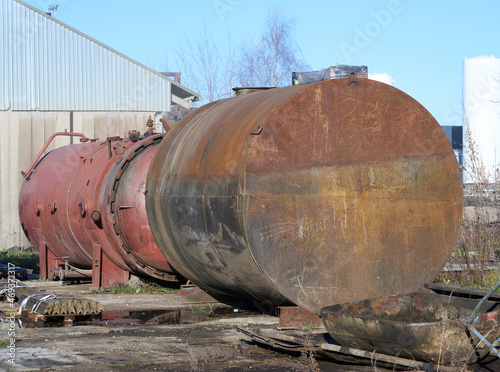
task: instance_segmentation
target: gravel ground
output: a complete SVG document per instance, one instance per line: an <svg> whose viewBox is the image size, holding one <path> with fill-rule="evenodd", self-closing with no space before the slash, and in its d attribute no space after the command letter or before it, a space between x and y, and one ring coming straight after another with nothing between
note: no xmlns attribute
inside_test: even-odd
<svg viewBox="0 0 500 372"><path fill-rule="evenodd" d="M286 354L254 343L236 330L236 325L251 330L257 328L275 328L279 318L243 311L236 312L224 304L182 304L179 293L157 294L88 294L84 296L103 303L109 320L98 322L76 323L71 327L15 328L15 364L10 363L9 347L0 348L0 370L5 371L29 371L33 370L70 371L265 371L311 371L310 360L298 354ZM370 360L360 360L354 363L331 362L317 357L319 371L388 371L399 370L393 366L379 364L372 366ZM62 286L55 283L35 283L30 283L54 293L80 292L87 290L88 286ZM500 371L500 363L496 360L482 365L473 365L471 371ZM9 323L0 324L0 340L9 340Z"/></svg>

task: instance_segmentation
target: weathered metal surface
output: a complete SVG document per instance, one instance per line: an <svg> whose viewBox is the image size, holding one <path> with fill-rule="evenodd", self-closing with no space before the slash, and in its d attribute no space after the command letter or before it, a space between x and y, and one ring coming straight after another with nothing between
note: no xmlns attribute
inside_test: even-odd
<svg viewBox="0 0 500 372"><path fill-rule="evenodd" d="M103 230L110 241L110 245L122 256L128 266L132 267L135 272L144 273L150 276L171 281L177 281L174 271L158 248L151 233L147 219L144 197L147 173L152 157L163 137L162 134L148 137L134 143L125 141L126 150L118 160L114 159L113 165L106 174L102 186L98 191L100 203L99 213L107 217L102 219L103 223Z"/></svg>
<svg viewBox="0 0 500 372"><path fill-rule="evenodd" d="M99 241L97 231L93 222L89 218L85 218L90 201L97 203L94 193L98 177L107 163L107 152L103 156L100 150L105 145L101 141L63 147L50 152L41 159L25 179L21 188L19 210L20 220L24 231L28 239L38 250L41 243L46 242L51 252L58 258L67 257L69 262L84 269L92 267L91 251L87 247L88 242ZM57 209L51 212L53 203L57 205ZM82 226L74 231L72 226ZM62 266L65 260L61 260ZM87 180L91 181L86 185Z"/></svg>
<svg viewBox="0 0 500 372"><path fill-rule="evenodd" d="M304 310L299 307L295 306L287 306L283 307L279 307L279 323L277 327L279 330L286 329L309 329L324 328L322 321L318 315L309 311Z"/></svg>
<svg viewBox="0 0 500 372"><path fill-rule="evenodd" d="M205 105L181 121L161 144L154 157L148 174L146 204L150 226L160 249L179 272L202 288L233 296L253 299L261 306L295 304L314 312L329 304L413 291L435 278L447 261L456 242L462 217L462 190L459 170L452 148L438 123L421 105L400 90L379 82L351 77L312 84L281 88L239 96Z"/></svg>
<svg viewBox="0 0 500 372"><path fill-rule="evenodd" d="M123 273L129 271L166 280L177 280L171 267L158 249L150 231L145 211L144 198L146 175L152 156L163 136L155 135L134 143L118 138L63 147L46 154L27 175L20 192L19 214L23 230L30 241L41 253L41 269L45 277L52 269L56 274L68 264L84 269L90 269L97 265L104 271L104 278L99 277L99 285L108 285L115 281L127 281Z"/></svg>
<svg viewBox="0 0 500 372"><path fill-rule="evenodd" d="M469 332L466 325L470 322L470 317L479 301L434 294L417 292L406 295L391 296L331 306L321 310L321 315L326 328L334 340L343 346L361 349L369 352L374 351L428 362L459 366L465 362L474 363L490 352L489 348L478 338ZM496 340L500 335L498 323L500 319L500 303L486 302L481 309L483 313L472 324L489 342Z"/></svg>

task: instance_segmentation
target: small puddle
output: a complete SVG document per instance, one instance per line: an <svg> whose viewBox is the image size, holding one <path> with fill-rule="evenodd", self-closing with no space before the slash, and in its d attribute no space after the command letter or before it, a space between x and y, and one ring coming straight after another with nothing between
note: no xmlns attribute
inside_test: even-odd
<svg viewBox="0 0 500 372"><path fill-rule="evenodd" d="M126 311L106 311L90 320L88 316L81 320L77 319L73 322L73 326L106 326L143 325L158 325L162 324L166 325L198 323L205 321L221 319L227 319L260 314L256 312L232 308L211 308L207 305L203 306L195 307L189 309L171 310ZM44 326L53 327L63 326L63 322L46 322Z"/></svg>

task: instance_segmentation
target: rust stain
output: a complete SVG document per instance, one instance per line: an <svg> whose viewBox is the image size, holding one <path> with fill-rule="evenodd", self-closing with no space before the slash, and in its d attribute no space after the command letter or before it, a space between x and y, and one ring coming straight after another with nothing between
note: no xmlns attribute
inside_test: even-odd
<svg viewBox="0 0 500 372"><path fill-rule="evenodd" d="M404 295L376 298L326 307L321 310L323 323L334 340L347 347L355 347L370 352L375 351L379 353L404 357L430 363L457 366L474 363L489 353L489 349L475 336L468 332L466 325L471 322L470 316L479 301L469 299L419 292ZM500 317L500 303L487 302L481 309L483 313L471 324L492 343L500 337L500 328L498 324Z"/></svg>

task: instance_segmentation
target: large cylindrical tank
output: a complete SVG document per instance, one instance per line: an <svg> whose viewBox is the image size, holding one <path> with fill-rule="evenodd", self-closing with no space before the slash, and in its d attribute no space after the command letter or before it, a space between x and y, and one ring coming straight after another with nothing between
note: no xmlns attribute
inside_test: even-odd
<svg viewBox="0 0 500 372"><path fill-rule="evenodd" d="M464 147L463 158L465 182L479 182L488 180L494 182L497 177L500 163L500 114L498 101L500 96L500 59L493 56L482 55L465 59L463 63L463 107L464 111L463 132L463 141Z"/></svg>
<svg viewBox="0 0 500 372"><path fill-rule="evenodd" d="M182 275L212 293L252 299L262 304L284 305L292 303L315 312L326 305L416 290L439 275L455 245L462 217L462 186L458 167L451 145L436 120L416 101L401 91L386 84L352 77L253 93L207 104L183 119L161 144L153 157L147 179L146 208L153 236L169 261Z"/></svg>
<svg viewBox="0 0 500 372"><path fill-rule="evenodd" d="M138 274L144 274L165 280L172 279L173 270L156 246L147 221L144 198L146 175L152 157L163 137L162 135L156 135L134 142L117 138L62 147L52 151L42 158L24 180L20 193L20 219L24 232L32 244L38 248L43 242L52 256L81 269L91 269L93 265L94 245L100 246L107 260L120 269Z"/></svg>

